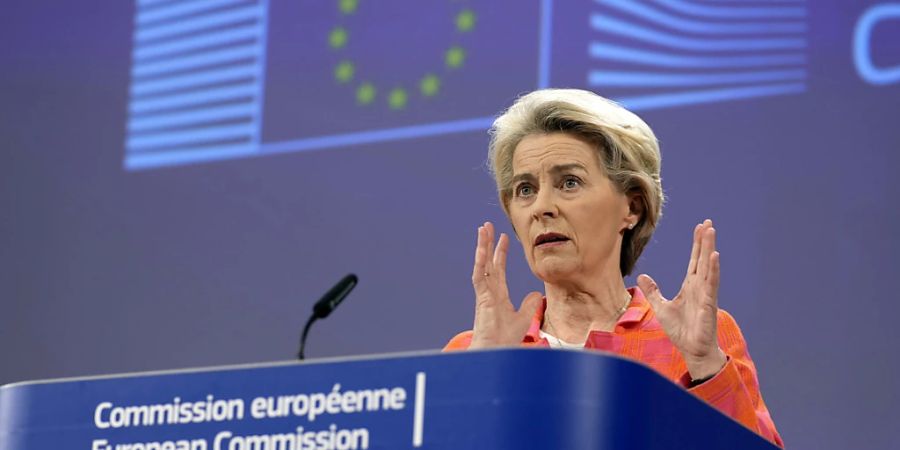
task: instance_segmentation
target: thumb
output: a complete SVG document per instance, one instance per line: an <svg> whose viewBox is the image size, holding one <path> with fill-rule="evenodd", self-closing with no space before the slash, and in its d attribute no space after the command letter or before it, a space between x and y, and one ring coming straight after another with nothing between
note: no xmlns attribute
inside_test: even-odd
<svg viewBox="0 0 900 450"><path fill-rule="evenodd" d="M539 292L531 292L523 300L518 313L521 320L527 320L529 323L543 303L543 295Z"/></svg>
<svg viewBox="0 0 900 450"><path fill-rule="evenodd" d="M640 274L637 279L638 286L644 294L646 298L653 308L657 309L666 299L662 297L660 290L656 282L647 274Z"/></svg>

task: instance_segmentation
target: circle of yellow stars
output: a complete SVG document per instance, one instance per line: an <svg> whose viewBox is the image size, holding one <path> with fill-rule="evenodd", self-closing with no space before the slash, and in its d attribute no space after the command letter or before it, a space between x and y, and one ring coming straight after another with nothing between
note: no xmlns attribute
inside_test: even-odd
<svg viewBox="0 0 900 450"><path fill-rule="evenodd" d="M356 102L363 106L372 104L378 99L379 91L373 83L358 76L355 65L350 59L342 59L334 66L333 73L334 78L339 84L355 85L355 92ZM439 94L441 87L441 79L435 73L427 73L419 78L417 89L419 94L426 98L433 98ZM467 57L466 50L458 45L452 45L443 52L444 66L451 70L459 69L464 66ZM396 111L404 109L407 105L411 94L407 88L401 87L394 87L386 92L385 99L389 108ZM477 21L477 16L471 9L465 8L457 13L454 18L455 28L458 33L469 33L474 29ZM350 32L344 26L335 26L329 31L328 40L329 46L334 50L339 51L346 48L351 38ZM337 4L340 14L348 16L356 13L359 7L360 0L337 0Z"/></svg>

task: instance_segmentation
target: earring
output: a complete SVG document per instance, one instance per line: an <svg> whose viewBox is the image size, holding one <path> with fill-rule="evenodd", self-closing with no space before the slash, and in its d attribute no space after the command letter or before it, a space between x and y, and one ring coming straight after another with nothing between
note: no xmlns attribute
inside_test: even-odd
<svg viewBox="0 0 900 450"><path fill-rule="evenodd" d="M629 223L628 228L630 230L632 230L634 228L635 224L636 223Z"/></svg>

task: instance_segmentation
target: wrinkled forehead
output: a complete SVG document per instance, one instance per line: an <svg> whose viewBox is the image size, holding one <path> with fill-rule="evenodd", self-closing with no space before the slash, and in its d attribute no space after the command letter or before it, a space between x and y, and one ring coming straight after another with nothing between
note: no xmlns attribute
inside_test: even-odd
<svg viewBox="0 0 900 450"><path fill-rule="evenodd" d="M579 167L587 171L595 169L600 169L597 149L589 143L577 137L562 133L555 133L551 134L539 134L527 136L520 141L513 153L512 164L513 174L518 175L526 173L537 174L557 170L561 167Z"/></svg>

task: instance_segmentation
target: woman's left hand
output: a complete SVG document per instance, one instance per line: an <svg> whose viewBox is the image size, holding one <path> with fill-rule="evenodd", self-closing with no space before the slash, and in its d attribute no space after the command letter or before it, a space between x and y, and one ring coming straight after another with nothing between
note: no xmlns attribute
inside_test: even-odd
<svg viewBox="0 0 900 450"><path fill-rule="evenodd" d="M663 297L657 284L650 276L643 274L638 277L638 284L652 307L659 322L671 341L683 356L692 379L697 380L708 378L718 373L728 360L718 344L717 333L717 294L720 276L719 254L716 250L715 241L715 230L710 219L695 228L691 255L686 276L680 291L671 301Z"/></svg>

